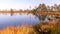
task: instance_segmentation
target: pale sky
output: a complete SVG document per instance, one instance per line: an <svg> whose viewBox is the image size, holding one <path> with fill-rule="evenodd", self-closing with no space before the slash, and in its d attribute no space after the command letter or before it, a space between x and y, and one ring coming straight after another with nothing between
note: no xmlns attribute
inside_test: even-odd
<svg viewBox="0 0 60 34"><path fill-rule="evenodd" d="M31 9L28 7L32 6L30 7L32 8L39 5L39 4L44 3L47 5L49 5L60 4L60 0L0 0L0 9L12 9L10 8L15 9Z"/></svg>

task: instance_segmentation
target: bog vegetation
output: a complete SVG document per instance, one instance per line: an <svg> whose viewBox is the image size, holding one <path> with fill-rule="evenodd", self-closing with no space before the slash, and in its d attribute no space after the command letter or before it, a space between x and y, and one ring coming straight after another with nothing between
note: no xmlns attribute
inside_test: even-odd
<svg viewBox="0 0 60 34"><path fill-rule="evenodd" d="M60 3L59 5L55 4L53 5L55 6L47 6L44 4L40 4L39 6L31 10L28 9L23 11L24 10L21 10L17 11L19 12L15 11L17 13L23 12L24 14L25 12L34 14L34 15L38 16L39 19L43 21L41 22L39 22L39 24L27 26L26 25L14 27L12 26L6 27L8 28L2 28L4 29L0 30L0 34L60 34L60 18L59 20L60 17L59 17L55 15L56 17L55 16L56 20L57 21L53 22L54 18L52 15L48 18L49 22L43 22L45 19L47 15L42 14L38 14L35 12L39 12L37 11L42 12L46 11L47 14L47 10L49 13L50 11L53 12L60 12ZM10 12L12 16L13 12L14 13L14 10L12 8ZM1 12L4 13L4 12L5 11ZM59 13L58 15L60 16ZM6 13L8 13L7 11Z"/></svg>

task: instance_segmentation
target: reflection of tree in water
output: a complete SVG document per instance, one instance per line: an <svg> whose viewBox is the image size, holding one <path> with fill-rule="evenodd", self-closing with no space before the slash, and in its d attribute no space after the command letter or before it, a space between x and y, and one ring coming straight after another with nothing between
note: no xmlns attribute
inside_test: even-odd
<svg viewBox="0 0 60 34"><path fill-rule="evenodd" d="M39 14L32 14L35 15L37 17L39 17L37 18L41 21L44 21L47 15Z"/></svg>
<svg viewBox="0 0 60 34"><path fill-rule="evenodd" d="M38 7L32 10L33 16L34 14L37 18L38 16L38 18L40 21L44 21L47 15L40 14L36 14L37 11L47 11L47 8L45 4L40 4Z"/></svg>
<svg viewBox="0 0 60 34"><path fill-rule="evenodd" d="M11 13L11 17L13 14L13 9L11 9L11 12L10 10Z"/></svg>
<svg viewBox="0 0 60 34"><path fill-rule="evenodd" d="M48 22L49 21L52 22L50 21L54 22L56 20L56 16L54 15L50 15L38 14L33 13L33 15L35 15L40 21L45 22L46 18Z"/></svg>

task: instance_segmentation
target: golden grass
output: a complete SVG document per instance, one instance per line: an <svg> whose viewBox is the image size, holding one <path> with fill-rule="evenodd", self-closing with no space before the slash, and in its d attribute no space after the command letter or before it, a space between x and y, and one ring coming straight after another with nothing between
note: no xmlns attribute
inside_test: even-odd
<svg viewBox="0 0 60 34"><path fill-rule="evenodd" d="M36 25L39 25L37 26L35 25L36 28L33 27L35 26L28 26L22 25L24 26L18 26L16 27L10 26L1 30L0 29L0 34L40 34L37 32L39 31L43 33L48 33L49 30L48 29L52 30L50 31L52 32L48 34L54 34L52 33L56 34L58 29L56 23L41 23ZM36 29L38 28L38 31ZM47 30L44 29L48 28L47 29ZM40 30L40 28L41 28L41 29ZM56 31L55 32L55 30L56 30Z"/></svg>
<svg viewBox="0 0 60 34"><path fill-rule="evenodd" d="M5 28L2 30L0 30L0 34L29 34L29 32L34 32L34 31L33 27L29 26L18 26L14 28L15 27L10 26L6 28Z"/></svg>

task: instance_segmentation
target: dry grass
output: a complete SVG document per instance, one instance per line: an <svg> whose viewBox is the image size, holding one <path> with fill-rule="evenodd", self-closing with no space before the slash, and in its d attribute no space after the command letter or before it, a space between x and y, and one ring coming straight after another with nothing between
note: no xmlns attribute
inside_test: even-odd
<svg viewBox="0 0 60 34"><path fill-rule="evenodd" d="M15 27L9 26L11 27L4 28L4 29L0 31L0 34L29 34L31 33L29 32L34 33L34 30L32 26L20 26L13 28Z"/></svg>
<svg viewBox="0 0 60 34"><path fill-rule="evenodd" d="M14 27L10 26L1 30L0 29L0 34L58 34L60 31L59 29L60 29L59 27L58 29L57 27L57 23L49 23L45 22L47 23L42 23L32 26L24 26L26 25Z"/></svg>

